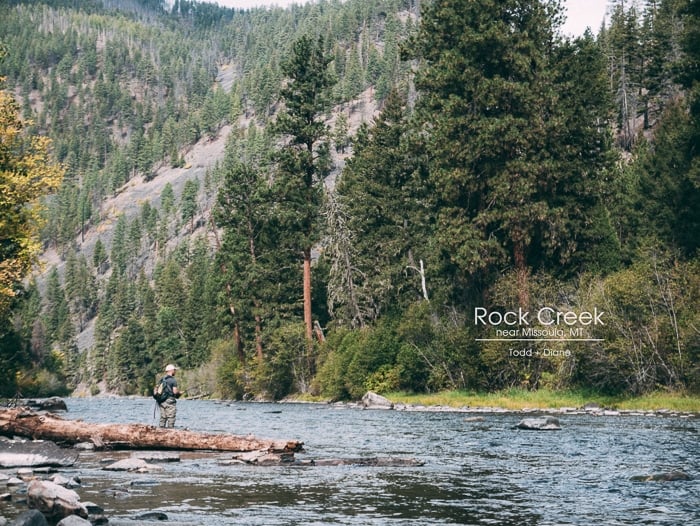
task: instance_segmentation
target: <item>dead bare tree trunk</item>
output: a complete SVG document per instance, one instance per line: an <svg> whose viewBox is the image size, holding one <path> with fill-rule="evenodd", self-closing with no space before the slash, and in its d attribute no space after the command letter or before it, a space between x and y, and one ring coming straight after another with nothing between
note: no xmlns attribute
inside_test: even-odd
<svg viewBox="0 0 700 526"><path fill-rule="evenodd" d="M305 248L303 252L303 294L304 312L305 334L307 342L311 342L313 338L312 304L311 275L311 248Z"/></svg>

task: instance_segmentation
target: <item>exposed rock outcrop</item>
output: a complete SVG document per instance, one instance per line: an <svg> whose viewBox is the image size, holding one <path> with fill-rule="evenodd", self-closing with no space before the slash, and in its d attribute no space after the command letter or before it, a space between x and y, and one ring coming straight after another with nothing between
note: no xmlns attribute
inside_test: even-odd
<svg viewBox="0 0 700 526"><path fill-rule="evenodd" d="M361 402L363 407L369 409L393 409L394 406L393 402L382 396L370 391L368 391L362 398Z"/></svg>
<svg viewBox="0 0 700 526"><path fill-rule="evenodd" d="M560 423L558 418L551 416L543 416L538 418L526 418L521 420L515 427L519 429L532 430L560 430L561 428Z"/></svg>

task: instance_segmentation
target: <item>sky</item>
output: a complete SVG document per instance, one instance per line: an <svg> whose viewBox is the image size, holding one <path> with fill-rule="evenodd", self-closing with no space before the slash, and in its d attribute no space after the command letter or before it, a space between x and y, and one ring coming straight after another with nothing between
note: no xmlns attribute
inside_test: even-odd
<svg viewBox="0 0 700 526"><path fill-rule="evenodd" d="M564 4L567 10L567 20L562 29L565 35L577 36L582 35L586 28L590 27L594 34L597 33L605 16L608 0L564 0ZM283 7L292 3L305 3L304 0L210 0L227 7L248 8L264 5L277 5Z"/></svg>

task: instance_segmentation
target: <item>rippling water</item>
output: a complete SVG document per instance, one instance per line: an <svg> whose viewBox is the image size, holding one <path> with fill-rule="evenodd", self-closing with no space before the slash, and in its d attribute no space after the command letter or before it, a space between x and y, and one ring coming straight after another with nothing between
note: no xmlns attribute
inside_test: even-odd
<svg viewBox="0 0 700 526"><path fill-rule="evenodd" d="M260 437L303 440L305 448L299 459L350 458L364 456L399 456L416 458L426 463L420 467L317 466L313 467L258 467L221 464L230 454L182 453L180 462L162 464L164 472L144 475L101 471L100 459L129 453L85 453L74 470L84 484L77 490L83 501L92 501L104 507L108 517L125 517L149 510L165 511L170 520L204 525L430 525L434 524L579 525L700 524L700 419L675 417L562 415L562 431L537 432L512 429L523 415L507 413L486 414L484 421L473 422L463 413L387 411L309 404L263 404L181 400L178 405L177 426L199 431L253 434ZM67 417L93 422L137 422L153 424L153 401L141 399L69 399ZM694 478L689 481L643 483L630 481L631 476L680 470Z"/></svg>

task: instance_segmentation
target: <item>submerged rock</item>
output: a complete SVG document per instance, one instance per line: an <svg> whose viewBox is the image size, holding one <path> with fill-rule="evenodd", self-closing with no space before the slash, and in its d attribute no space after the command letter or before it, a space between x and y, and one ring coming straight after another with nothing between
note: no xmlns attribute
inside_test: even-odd
<svg viewBox="0 0 700 526"><path fill-rule="evenodd" d="M21 513L11 524L11 526L48 526L48 522L42 513L37 510L29 510Z"/></svg>
<svg viewBox="0 0 700 526"><path fill-rule="evenodd" d="M134 520L150 520L167 521L168 517L166 513L155 511L145 512L135 517Z"/></svg>
<svg viewBox="0 0 700 526"><path fill-rule="evenodd" d="M654 473L656 474L634 476L630 478L631 481L640 482L659 482L682 481L692 480L690 476L684 472L680 471L669 471L671 472Z"/></svg>
<svg viewBox="0 0 700 526"><path fill-rule="evenodd" d="M560 430L561 428L560 423L558 418L551 416L544 416L539 418L530 418L522 419L515 427L519 429L532 430Z"/></svg>
<svg viewBox="0 0 700 526"><path fill-rule="evenodd" d="M309 465L320 466L336 466L341 465L358 466L381 467L416 467L423 466L424 462L415 458L393 457L359 457L355 458L318 459L309 461Z"/></svg>

